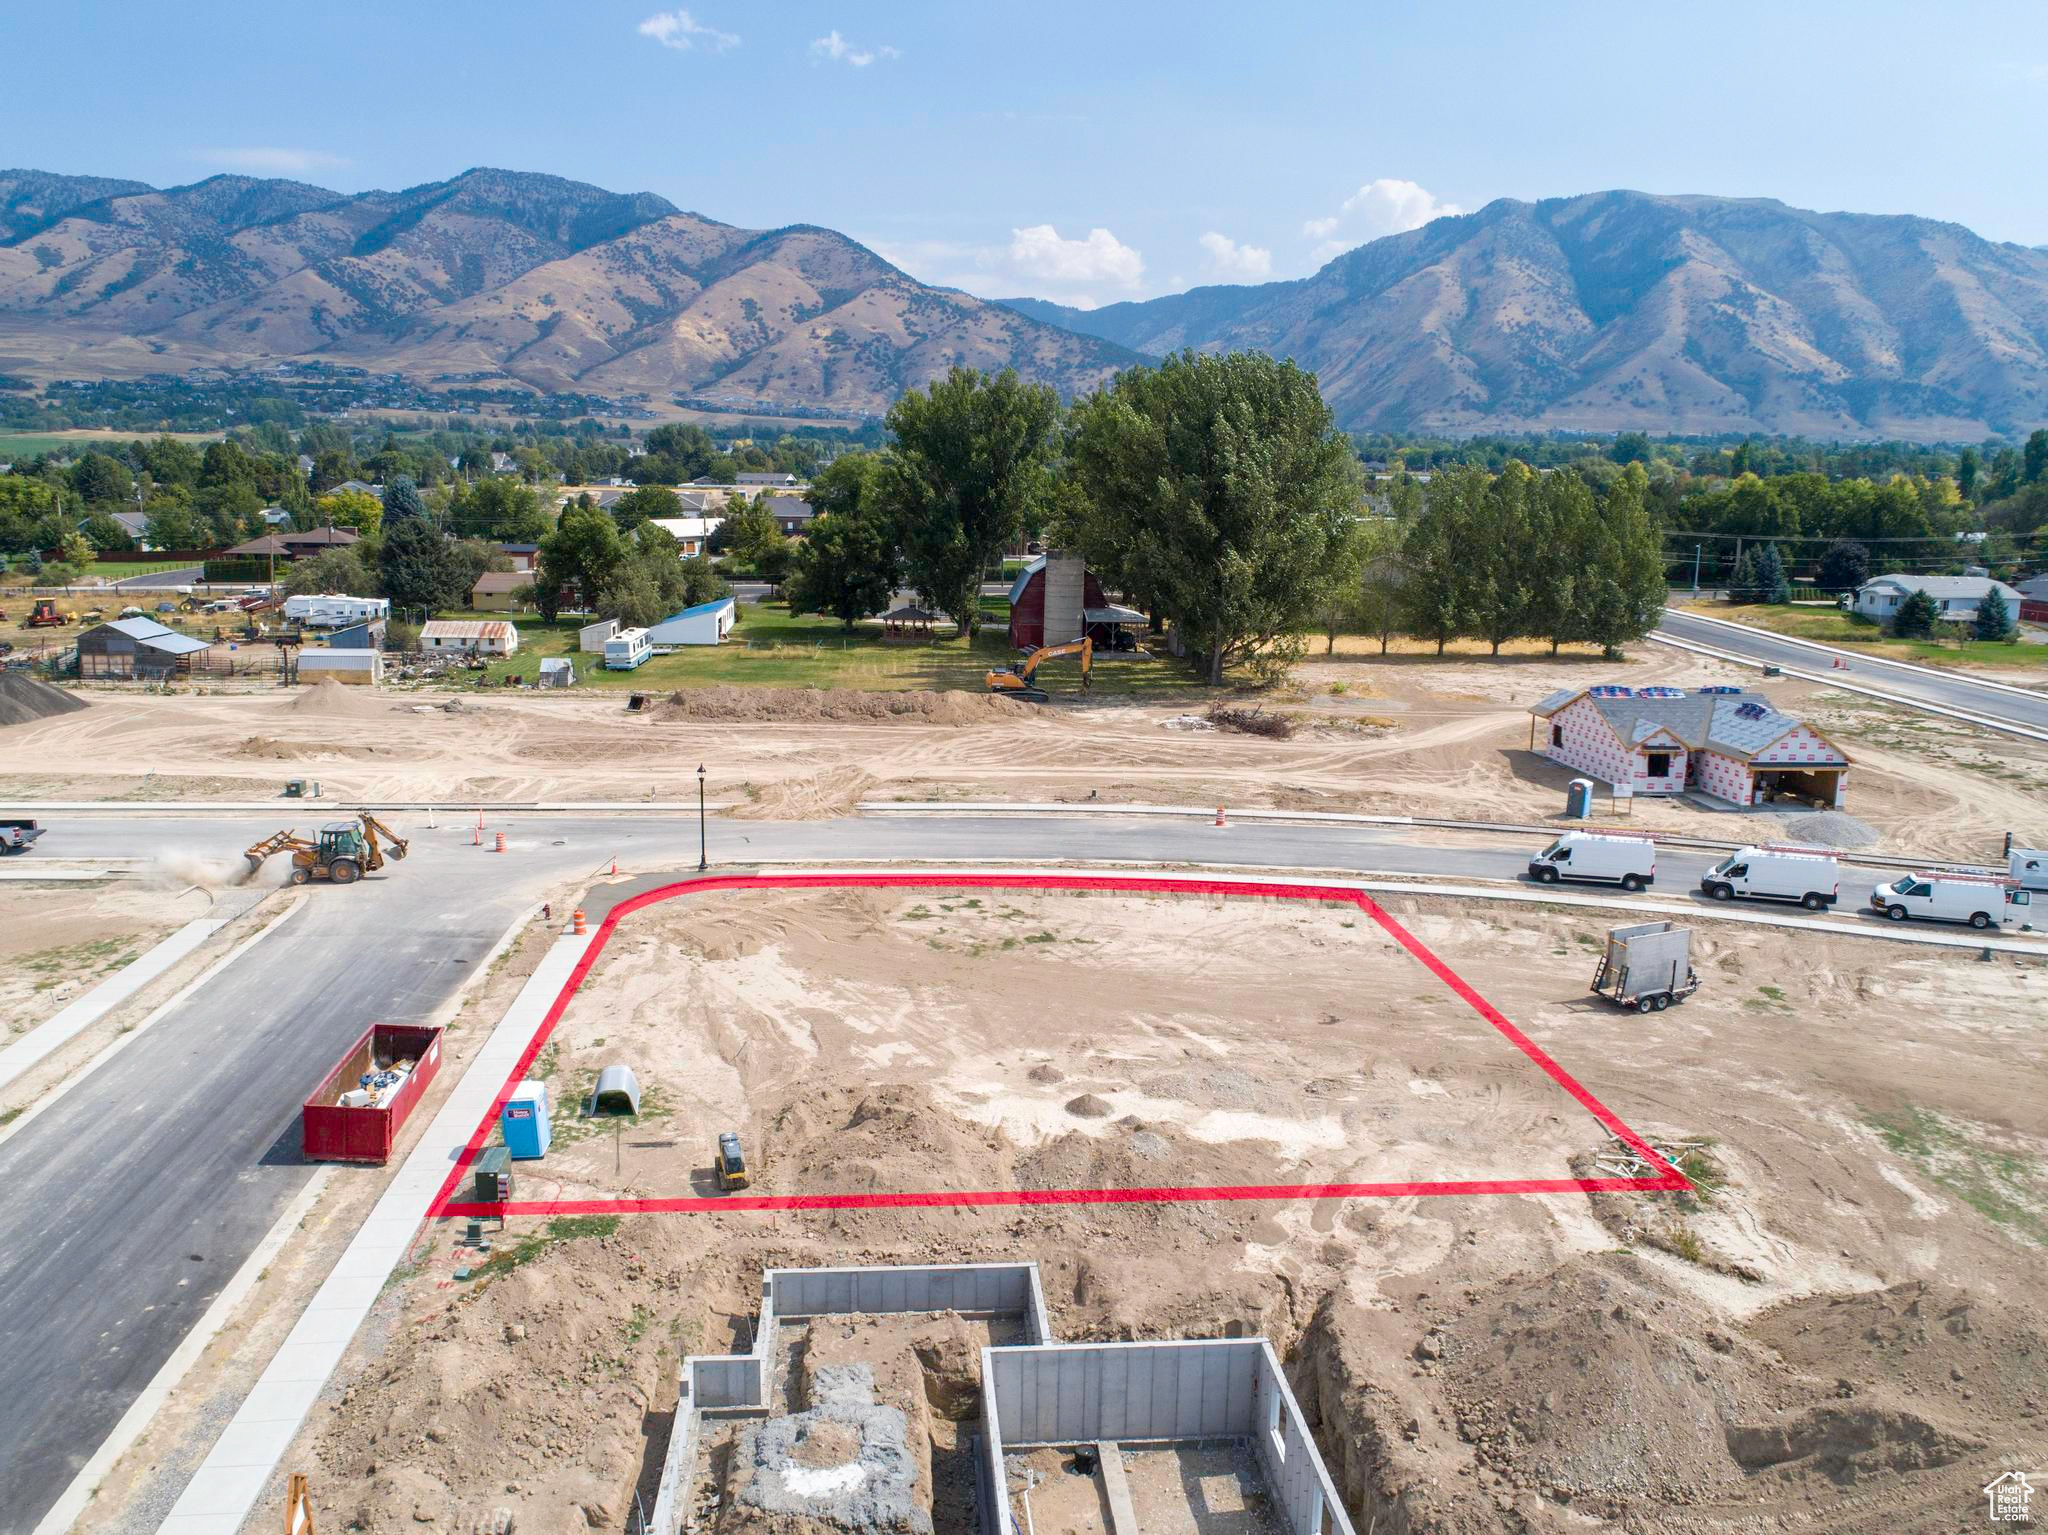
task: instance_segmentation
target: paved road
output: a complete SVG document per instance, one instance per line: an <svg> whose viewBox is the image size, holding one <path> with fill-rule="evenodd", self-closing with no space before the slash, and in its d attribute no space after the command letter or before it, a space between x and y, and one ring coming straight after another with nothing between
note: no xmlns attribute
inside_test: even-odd
<svg viewBox="0 0 2048 1535"><path fill-rule="evenodd" d="M170 590L199 583L203 578L203 568L195 566L179 570L157 572L113 582L114 589L134 591Z"/></svg>
<svg viewBox="0 0 2048 1535"><path fill-rule="evenodd" d="M1959 710L2048 732L2048 694L2022 694L1988 686L1964 677L1885 665L1866 657L1844 652L1851 657L1849 674L1834 674L1844 680L1933 706ZM1707 621L1667 608L1658 631L1689 643L1707 646L1760 662L1821 675L1830 674L1829 654L1754 629Z"/></svg>
<svg viewBox="0 0 2048 1535"><path fill-rule="evenodd" d="M411 858L356 889L314 888L284 925L0 1146L0 1489L0 1535L26 1535L310 1176L296 1144L296 1105L369 1022L424 1017L450 996L521 908L566 882L582 880L616 854L625 872L694 864L698 829L687 816L506 816L495 818L513 846L505 857L471 847L461 824L426 830L418 817L397 818L414 839ZM1074 817L915 816L794 823L712 821L711 857L727 866L761 859L1100 860L1322 868L1485 879L1519 879L1540 836L1428 838L1405 828L1190 823ZM65 819L53 826L42 851L64 858L231 852L277 826L275 815ZM1715 854L1661 851L1659 896L1690 890ZM1864 899L1875 876L1844 870L1843 909Z"/></svg>

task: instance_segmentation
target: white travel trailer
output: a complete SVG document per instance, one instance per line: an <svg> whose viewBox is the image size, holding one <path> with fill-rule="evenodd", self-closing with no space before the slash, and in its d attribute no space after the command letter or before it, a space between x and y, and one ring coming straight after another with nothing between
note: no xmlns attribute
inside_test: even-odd
<svg viewBox="0 0 2048 1535"><path fill-rule="evenodd" d="M1710 898L1724 901L1737 898L1793 901L1818 912L1834 905L1839 897L1839 868L1834 855L1814 850L1788 847L1744 846L1714 866L1702 878L1701 889Z"/></svg>
<svg viewBox="0 0 2048 1535"><path fill-rule="evenodd" d="M1968 923L1972 928L1985 929L2010 924L2030 925L2032 893L2003 876L1985 873L1914 873L1872 890L1872 910L1898 922L1911 918Z"/></svg>
<svg viewBox="0 0 2048 1535"><path fill-rule="evenodd" d="M648 631L643 628L628 628L620 631L604 643L604 668L611 670L635 670L650 659L653 653Z"/></svg>
<svg viewBox="0 0 2048 1535"><path fill-rule="evenodd" d="M1639 891L1655 882L1655 843L1647 836L1574 831L1563 834L1549 847L1531 859L1528 866L1529 876L1541 884L1564 880L1618 884L1626 890Z"/></svg>

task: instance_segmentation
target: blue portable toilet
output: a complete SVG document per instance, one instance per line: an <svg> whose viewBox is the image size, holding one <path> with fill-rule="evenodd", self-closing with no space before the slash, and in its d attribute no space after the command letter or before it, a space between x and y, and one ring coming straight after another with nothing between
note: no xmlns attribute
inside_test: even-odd
<svg viewBox="0 0 2048 1535"><path fill-rule="evenodd" d="M547 1084L543 1081L528 1080L519 1084L504 1105L501 1114L501 1127L506 1148L513 1159L538 1159L544 1156L551 1143L551 1124Z"/></svg>
<svg viewBox="0 0 2048 1535"><path fill-rule="evenodd" d="M1565 818L1585 819L1591 816L1594 786L1591 780L1584 778L1574 778L1569 782Z"/></svg>

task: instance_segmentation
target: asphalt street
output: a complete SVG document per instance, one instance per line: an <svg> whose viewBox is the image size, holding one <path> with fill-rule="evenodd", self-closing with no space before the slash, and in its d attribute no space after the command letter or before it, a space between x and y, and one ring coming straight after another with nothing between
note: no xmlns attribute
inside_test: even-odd
<svg viewBox="0 0 2048 1535"><path fill-rule="evenodd" d="M393 818L413 841L413 856L354 888L312 887L293 916L1 1145L0 1149L0 1489L0 1535L27 1535L311 1175L297 1144L297 1105L370 1022L424 1017L451 996L518 913L546 892L594 878L616 856L624 874L695 865L698 828L690 816L503 815L492 821L511 841L505 856L475 846L460 819L428 831L419 816ZM805 823L711 821L710 857L726 867L762 860L1101 860L1402 873L1435 878L1519 879L1542 836L1429 839L1407 828L1206 823L1106 818L965 815L855 818ZM226 856L278 826L278 816L66 817L53 824L37 855L55 858ZM1658 896L1690 891L1715 854L1660 850ZM1852 910L1883 875L1843 868L1841 912Z"/></svg>
<svg viewBox="0 0 2048 1535"><path fill-rule="evenodd" d="M2048 693L2017 693L1986 686L1969 678L1888 665L1844 651L1849 658L1849 672L1833 674L1847 681L1926 704L2013 722L2033 729L2048 730ZM1754 629L1708 621L1668 608L1657 631L1673 638L1719 650L1762 663L1822 675L1831 674L1829 654Z"/></svg>

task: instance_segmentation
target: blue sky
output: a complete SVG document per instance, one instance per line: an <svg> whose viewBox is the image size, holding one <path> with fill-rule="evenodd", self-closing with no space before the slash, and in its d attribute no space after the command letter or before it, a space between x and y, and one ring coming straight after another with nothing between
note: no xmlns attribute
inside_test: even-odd
<svg viewBox="0 0 2048 1535"><path fill-rule="evenodd" d="M0 54L11 61L2 162L176 185L227 169L287 175L344 190L405 187L485 163L661 194L684 208L749 227L815 222L854 234L921 278L999 297L1025 293L1092 305L1210 282L1298 276L1347 246L1501 196L1529 199L1612 188L1776 197L1799 206L1950 218L1991 238L2048 246L2048 29L2040 3L1515 4L1233 3L852 4L842 0L698 0L682 11L653 0L547 4L364 0L347 6L0 1Z"/></svg>

